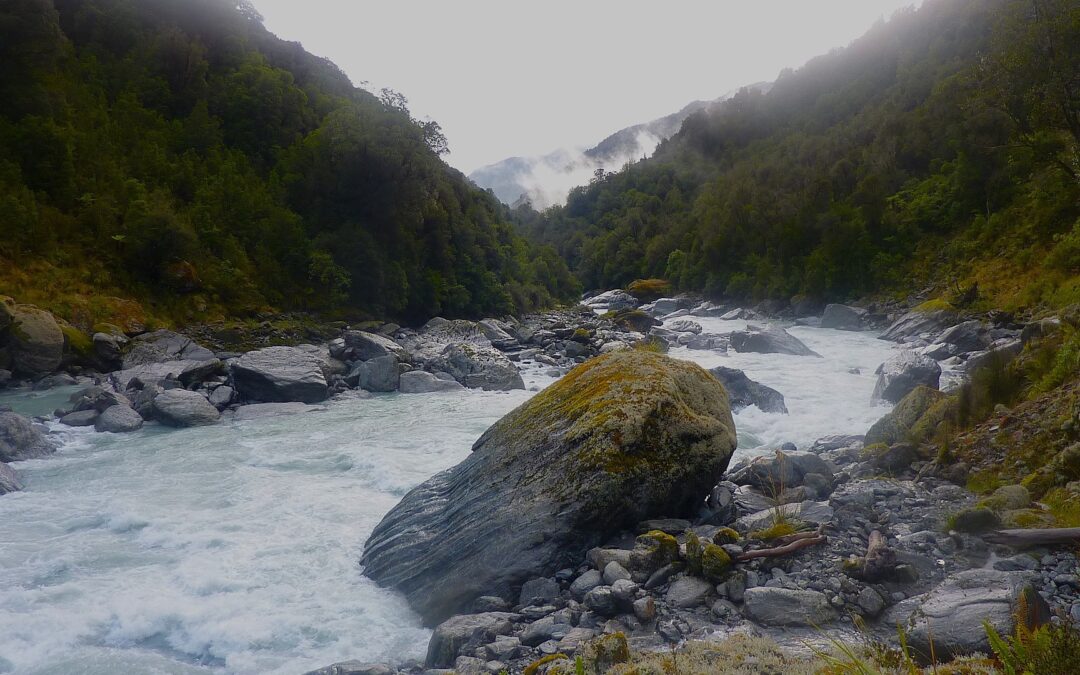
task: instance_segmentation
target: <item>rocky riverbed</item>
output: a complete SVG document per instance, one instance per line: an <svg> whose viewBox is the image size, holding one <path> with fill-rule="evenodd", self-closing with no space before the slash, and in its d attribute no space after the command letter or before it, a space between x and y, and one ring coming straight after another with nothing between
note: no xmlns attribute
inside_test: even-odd
<svg viewBox="0 0 1080 675"><path fill-rule="evenodd" d="M954 515L975 503L973 495L924 469L933 462L899 442L867 452L861 435L917 386L949 388L988 353L1015 354L1022 341L1021 326L922 313L888 317L856 308L829 305L822 316L776 321L749 310L672 297L645 306L612 291L585 307L529 317L468 322L437 319L416 330L388 324L348 328L318 344L266 347L245 353L212 350L177 332L94 334L92 356L60 373L14 365L0 420L0 463L0 522L21 545L4 551L0 663L19 669L55 666L72 657L106 673L117 658L128 667L292 673L348 657L387 664L373 670L455 667L461 672L516 671L546 654L568 653L595 636L622 631L640 649L743 631L814 636L816 625L849 632L854 615L886 628L932 607L946 623L966 616L966 586L994 586L983 607L1010 608L1022 592L1037 594L1051 610L1078 615L1074 556L1052 550L1021 552L988 545L976 535L955 530ZM374 584L355 566L368 534L407 490L462 459L485 428L581 364L641 345L707 367L727 387L738 437L723 453L722 466L692 475L712 479L697 487L673 476L681 501L648 501L633 480L606 489L616 501L634 494L631 510L602 501L586 507L590 523L614 509L621 515L583 537L580 524L559 525L574 541L548 540L551 555L536 567L536 546L494 556L478 568L492 571L437 612L420 611L435 628L425 654L428 634L396 593ZM475 481L419 498L420 513L444 498L468 520L469 501L457 497ZM889 553L880 573L859 567L873 537ZM460 529L418 543L417 551L444 552ZM368 558L369 571L389 587L403 582L391 559L382 575ZM24 341L13 353L40 365L43 352ZM433 594L415 585L414 608ZM982 635L975 629L957 635L958 645ZM787 556L759 552L795 544ZM482 536L461 542L483 553ZM62 339L56 367L68 361ZM393 540L393 520L378 535ZM556 418L537 428L539 442ZM702 435L687 428L682 443ZM518 567L498 575L511 558Z"/></svg>

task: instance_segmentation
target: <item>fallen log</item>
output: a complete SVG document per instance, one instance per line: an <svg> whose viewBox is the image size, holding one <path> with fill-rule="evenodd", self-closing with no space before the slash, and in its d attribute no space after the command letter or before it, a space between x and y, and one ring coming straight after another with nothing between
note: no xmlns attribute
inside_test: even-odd
<svg viewBox="0 0 1080 675"><path fill-rule="evenodd" d="M827 542L827 536L820 534L813 534L812 536L801 538L784 545L772 548L747 551L735 557L736 562L742 562L758 558L771 557L778 557L787 555L801 549Z"/></svg>
<svg viewBox="0 0 1080 675"><path fill-rule="evenodd" d="M1014 529L990 531L981 536L984 540L990 543L1006 545L1016 548L1057 544L1071 544L1080 543L1080 528L1050 528L1046 529Z"/></svg>
<svg viewBox="0 0 1080 675"><path fill-rule="evenodd" d="M866 555L858 558L853 557L846 562L844 568L849 575L868 581L875 581L889 576L894 570L896 566L896 552L887 545L885 537L878 530L874 530L869 535Z"/></svg>

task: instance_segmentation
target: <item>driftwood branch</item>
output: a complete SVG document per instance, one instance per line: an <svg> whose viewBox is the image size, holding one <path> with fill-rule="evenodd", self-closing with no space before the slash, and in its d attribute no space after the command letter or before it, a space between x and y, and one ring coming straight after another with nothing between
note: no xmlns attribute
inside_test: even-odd
<svg viewBox="0 0 1080 675"><path fill-rule="evenodd" d="M991 543L1007 545L1016 548L1056 544L1067 544L1080 543L1080 528L1052 528L1048 529L1015 529L990 531L982 536L984 540Z"/></svg>
<svg viewBox="0 0 1080 675"><path fill-rule="evenodd" d="M819 533L807 533L809 536L797 539L788 544L772 548L749 551L742 553L735 558L736 562L741 562L751 560L756 558L773 557L778 557L790 554L798 550L826 542L828 538L824 535Z"/></svg>
<svg viewBox="0 0 1080 675"><path fill-rule="evenodd" d="M887 545L885 537L877 529L870 533L868 540L867 552L863 557L853 559L853 566L848 568L849 574L867 581L874 581L890 575L896 567L896 552Z"/></svg>

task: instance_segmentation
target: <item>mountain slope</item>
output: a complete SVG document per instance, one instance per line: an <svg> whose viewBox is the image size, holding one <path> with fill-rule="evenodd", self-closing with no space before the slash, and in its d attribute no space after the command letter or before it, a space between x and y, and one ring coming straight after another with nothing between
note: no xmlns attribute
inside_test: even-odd
<svg viewBox="0 0 1080 675"><path fill-rule="evenodd" d="M919 10L902 11L846 48L815 59L797 71L784 73L767 93L747 91L711 110L693 115L651 158L571 192L566 205L540 215L520 209L523 226L536 240L557 245L587 287L613 287L641 277L664 276L679 288L742 299L788 299L798 294L830 299L931 288L964 301L1017 308L1039 303L1064 304L1080 300L1080 81L1080 7L1067 0L927 0Z"/></svg>
<svg viewBox="0 0 1080 675"><path fill-rule="evenodd" d="M539 157L512 157L476 170L469 174L470 179L484 189L491 189L502 202L516 206L526 201L539 210L564 202L570 188L587 184L598 169L616 170L651 154L659 143L677 132L686 118L695 113L705 110L731 97L731 93L710 101L694 101L675 113L644 123L627 127L613 133L594 146L583 151L563 148ZM749 87L767 92L769 83L758 83Z"/></svg>
<svg viewBox="0 0 1080 675"><path fill-rule="evenodd" d="M268 33L246 0L13 0L0 6L0 206L0 291L46 306L82 325L109 316L113 296L140 301L151 315L167 320L201 320L277 307L422 320L435 314L476 315L523 309L573 294L575 285L554 253L531 246L516 234L503 207L438 158L445 144L437 125L413 121L402 98L387 91L381 98L353 86L338 67Z"/></svg>

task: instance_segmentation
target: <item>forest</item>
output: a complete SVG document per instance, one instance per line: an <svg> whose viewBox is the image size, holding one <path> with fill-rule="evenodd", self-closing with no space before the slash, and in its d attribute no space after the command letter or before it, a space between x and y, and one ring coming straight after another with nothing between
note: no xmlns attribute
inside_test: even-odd
<svg viewBox="0 0 1080 675"><path fill-rule="evenodd" d="M847 47L813 59L797 71L784 71L766 94L748 88L719 108L696 114L650 158L615 173L597 174L589 185L572 190L566 205L538 213L520 207L514 215L534 240L556 246L587 289L617 287L639 278L667 278L677 289L742 300L842 300L921 294L982 308L1061 306L1080 301L1080 3L1073 0L928 0L918 9L903 10Z"/></svg>
<svg viewBox="0 0 1080 675"><path fill-rule="evenodd" d="M507 209L441 160L447 143L437 123L411 117L404 97L388 89L376 94L354 86L336 66L270 34L250 3L224 0L9 0L0 11L0 290L87 326L137 302L162 323L185 322L279 310L420 321L435 315L472 317L521 311L576 297L578 286L553 248L531 244L516 232Z"/></svg>

